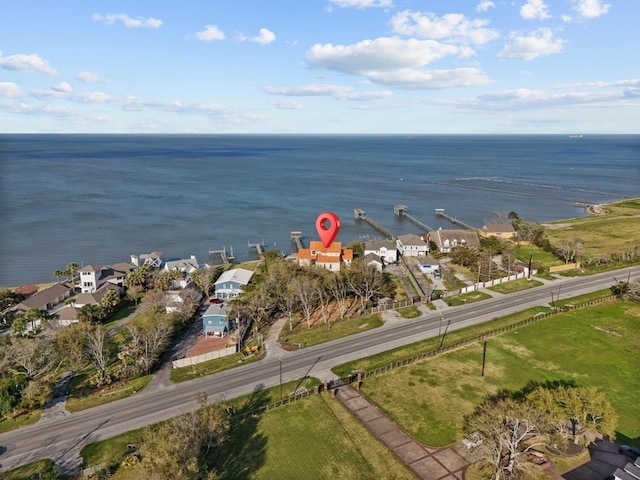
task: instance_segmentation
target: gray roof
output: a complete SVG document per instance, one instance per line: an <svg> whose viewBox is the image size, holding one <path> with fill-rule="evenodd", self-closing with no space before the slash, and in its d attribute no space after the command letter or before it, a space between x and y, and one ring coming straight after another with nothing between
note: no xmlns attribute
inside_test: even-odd
<svg viewBox="0 0 640 480"><path fill-rule="evenodd" d="M406 234L398 237L398 240L405 246L413 245L426 246L427 244L421 237L415 234Z"/></svg>
<svg viewBox="0 0 640 480"><path fill-rule="evenodd" d="M432 241L440 248L447 239L451 242L455 240L459 245L463 244L469 247L476 247L480 245L478 234L474 231L458 229L440 229L429 233Z"/></svg>
<svg viewBox="0 0 640 480"><path fill-rule="evenodd" d="M390 241L382 239L378 239L366 242L365 241L364 248L366 250L378 250L382 248L392 249L396 249L396 244Z"/></svg>
<svg viewBox="0 0 640 480"><path fill-rule="evenodd" d="M242 285L247 285L255 272L249 270L237 268L235 269L231 269L224 272L222 274L215 283L215 285L222 284L226 282L234 282L238 283Z"/></svg>
<svg viewBox="0 0 640 480"><path fill-rule="evenodd" d="M65 282L57 283L52 286L37 293L24 300L21 304L29 308L39 308L68 293L68 292L74 288L69 284Z"/></svg>
<svg viewBox="0 0 640 480"><path fill-rule="evenodd" d="M369 253L364 256L364 260L366 263L375 262L382 264L383 262L381 257L373 253Z"/></svg>

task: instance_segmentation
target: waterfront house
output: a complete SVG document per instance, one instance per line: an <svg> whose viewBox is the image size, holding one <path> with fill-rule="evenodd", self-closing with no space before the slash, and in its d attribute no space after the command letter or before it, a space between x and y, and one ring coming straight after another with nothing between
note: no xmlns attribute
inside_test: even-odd
<svg viewBox="0 0 640 480"><path fill-rule="evenodd" d="M204 313L202 318L203 320L203 334L208 337L212 336L223 337L227 335L230 329L229 321L226 308L228 306L224 303L218 304L211 304Z"/></svg>
<svg viewBox="0 0 640 480"><path fill-rule="evenodd" d="M413 234L406 234L398 237L396 241L397 248L401 255L409 257L422 256L426 256L429 251L428 243L420 236Z"/></svg>
<svg viewBox="0 0 640 480"><path fill-rule="evenodd" d="M456 229L439 229L429 233L429 237L435 244L440 252L447 253L458 246L465 246L471 248L479 248L480 244L479 238L477 232L468 230Z"/></svg>
<svg viewBox="0 0 640 480"><path fill-rule="evenodd" d="M330 271L339 271L342 263L349 266L353 259L353 250L348 248L342 248L342 242L332 242L327 248L321 241L311 241L308 249L298 249L298 264L302 266L308 266L315 265Z"/></svg>
<svg viewBox="0 0 640 480"><path fill-rule="evenodd" d="M364 254L365 258L369 254L373 254L380 258L386 264L395 264L398 260L398 249L396 243L388 240L372 240L364 243Z"/></svg>
<svg viewBox="0 0 640 480"><path fill-rule="evenodd" d="M98 290L91 292L81 293L73 298L73 307L80 308L86 305L98 305L101 301L105 294L109 291L115 291L121 296L123 293L123 287L118 285L107 282L101 286Z"/></svg>
<svg viewBox="0 0 640 480"><path fill-rule="evenodd" d="M134 255L133 254L130 256L131 260L131 263L135 265L136 267L147 266L154 268L160 268L162 265L162 252L153 252L148 254Z"/></svg>
<svg viewBox="0 0 640 480"><path fill-rule="evenodd" d="M30 296L38 292L38 288L39 289L37 285L32 283L33 284L23 285L15 289L14 292L17 294L24 295L25 298Z"/></svg>
<svg viewBox="0 0 640 480"><path fill-rule="evenodd" d="M16 308L17 311L26 311L32 308L49 311L69 298L74 295L74 288L72 284L67 282L61 282L34 294L22 301Z"/></svg>
<svg viewBox="0 0 640 480"><path fill-rule="evenodd" d="M187 259L183 259L168 261L166 261L163 268L165 271L169 271L176 270L184 273L187 275L200 268L196 258L193 254Z"/></svg>
<svg viewBox="0 0 640 480"><path fill-rule="evenodd" d="M84 266L79 270L80 278L80 285L81 293L90 293L95 292L107 282L120 287L124 287L124 280L127 274L136 268L134 264L126 262L116 263L117 264L103 266L91 265Z"/></svg>
<svg viewBox="0 0 640 480"><path fill-rule="evenodd" d="M254 273L255 272L245 269L237 268L228 270L222 273L215 283L214 286L215 289L214 294L216 298L223 300L235 298L241 294L244 288L249 282Z"/></svg>
<svg viewBox="0 0 640 480"><path fill-rule="evenodd" d="M512 225L507 223L508 224L485 224L480 230L480 235L483 237L488 237L492 236L498 238L510 240L516 236L516 232Z"/></svg>

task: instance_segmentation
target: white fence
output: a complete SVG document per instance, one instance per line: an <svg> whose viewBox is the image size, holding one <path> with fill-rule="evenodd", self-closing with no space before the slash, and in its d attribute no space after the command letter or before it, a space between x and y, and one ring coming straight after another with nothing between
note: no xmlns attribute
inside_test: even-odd
<svg viewBox="0 0 640 480"><path fill-rule="evenodd" d="M237 346L236 345L222 349L214 351L191 357L181 358L183 359L174 360L172 363L173 368L177 368L189 366L204 362L210 360L215 359L234 354L237 352Z"/></svg>
<svg viewBox="0 0 640 480"><path fill-rule="evenodd" d="M481 282L467 287L461 288L459 292L455 291L451 294L466 293L477 290L480 288L485 288L497 285L522 278L526 278L527 274L523 272L522 273L512 274L507 277L503 277L489 281L485 282Z"/></svg>

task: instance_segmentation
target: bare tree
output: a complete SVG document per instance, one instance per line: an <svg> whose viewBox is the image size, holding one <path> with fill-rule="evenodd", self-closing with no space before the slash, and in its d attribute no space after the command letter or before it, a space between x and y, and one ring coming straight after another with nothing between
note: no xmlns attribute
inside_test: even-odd
<svg viewBox="0 0 640 480"><path fill-rule="evenodd" d="M509 398L487 400L478 407L472 416L467 419L467 430L480 436L482 442L477 448L484 454L484 458L495 468L495 480L518 478L519 471L528 468L524 460L528 451L537 444L525 443L535 436L540 430L539 426L544 420L542 412L529 402L519 401Z"/></svg>
<svg viewBox="0 0 640 480"><path fill-rule="evenodd" d="M152 308L157 309L165 307L165 294L163 290L158 288L153 288L155 289L150 290L146 293L144 297L144 301Z"/></svg>
<svg viewBox="0 0 640 480"><path fill-rule="evenodd" d="M340 318L344 318L347 312L349 295L349 286L346 274L341 271L340 272L330 277L327 287L332 296L337 301L340 314Z"/></svg>
<svg viewBox="0 0 640 480"><path fill-rule="evenodd" d="M578 238L570 240L564 240L560 242L557 249L557 253L560 258L567 264L571 262L579 262L580 254L583 248L583 242Z"/></svg>
<svg viewBox="0 0 640 480"><path fill-rule="evenodd" d="M168 323L161 321L141 325L136 325L126 328L128 340L123 348L123 354L130 358L137 371L142 373L149 374L153 366L164 351L168 343L172 330L171 326Z"/></svg>
<svg viewBox="0 0 640 480"><path fill-rule="evenodd" d="M113 344L106 329L101 325L94 325L87 330L85 345L85 356L90 363L100 372L105 372L105 371L111 360L114 352Z"/></svg>
<svg viewBox="0 0 640 480"><path fill-rule="evenodd" d="M292 287L296 297L298 299L301 310L307 323L307 327L311 329L311 318L316 307L317 293L317 287L318 281L316 277L309 275L300 275L293 280Z"/></svg>
<svg viewBox="0 0 640 480"><path fill-rule="evenodd" d="M5 347L5 354L3 360L3 368L16 375L23 375L29 380L37 379L54 370L60 363L60 358L57 354L52 339L47 336L40 336L35 338L13 338L11 344Z"/></svg>

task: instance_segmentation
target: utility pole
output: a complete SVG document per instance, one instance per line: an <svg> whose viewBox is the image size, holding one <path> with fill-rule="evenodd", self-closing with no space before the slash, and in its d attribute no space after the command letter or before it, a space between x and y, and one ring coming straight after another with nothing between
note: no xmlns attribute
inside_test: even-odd
<svg viewBox="0 0 640 480"><path fill-rule="evenodd" d="M282 403L283 399L283 394L282 375L282 366L283 358L281 355L279 358L279 376L280 396L280 400Z"/></svg>
<svg viewBox="0 0 640 480"><path fill-rule="evenodd" d="M484 376L485 368L486 353L487 345L487 340L485 340L484 343L483 350L482 369L481 376Z"/></svg>

